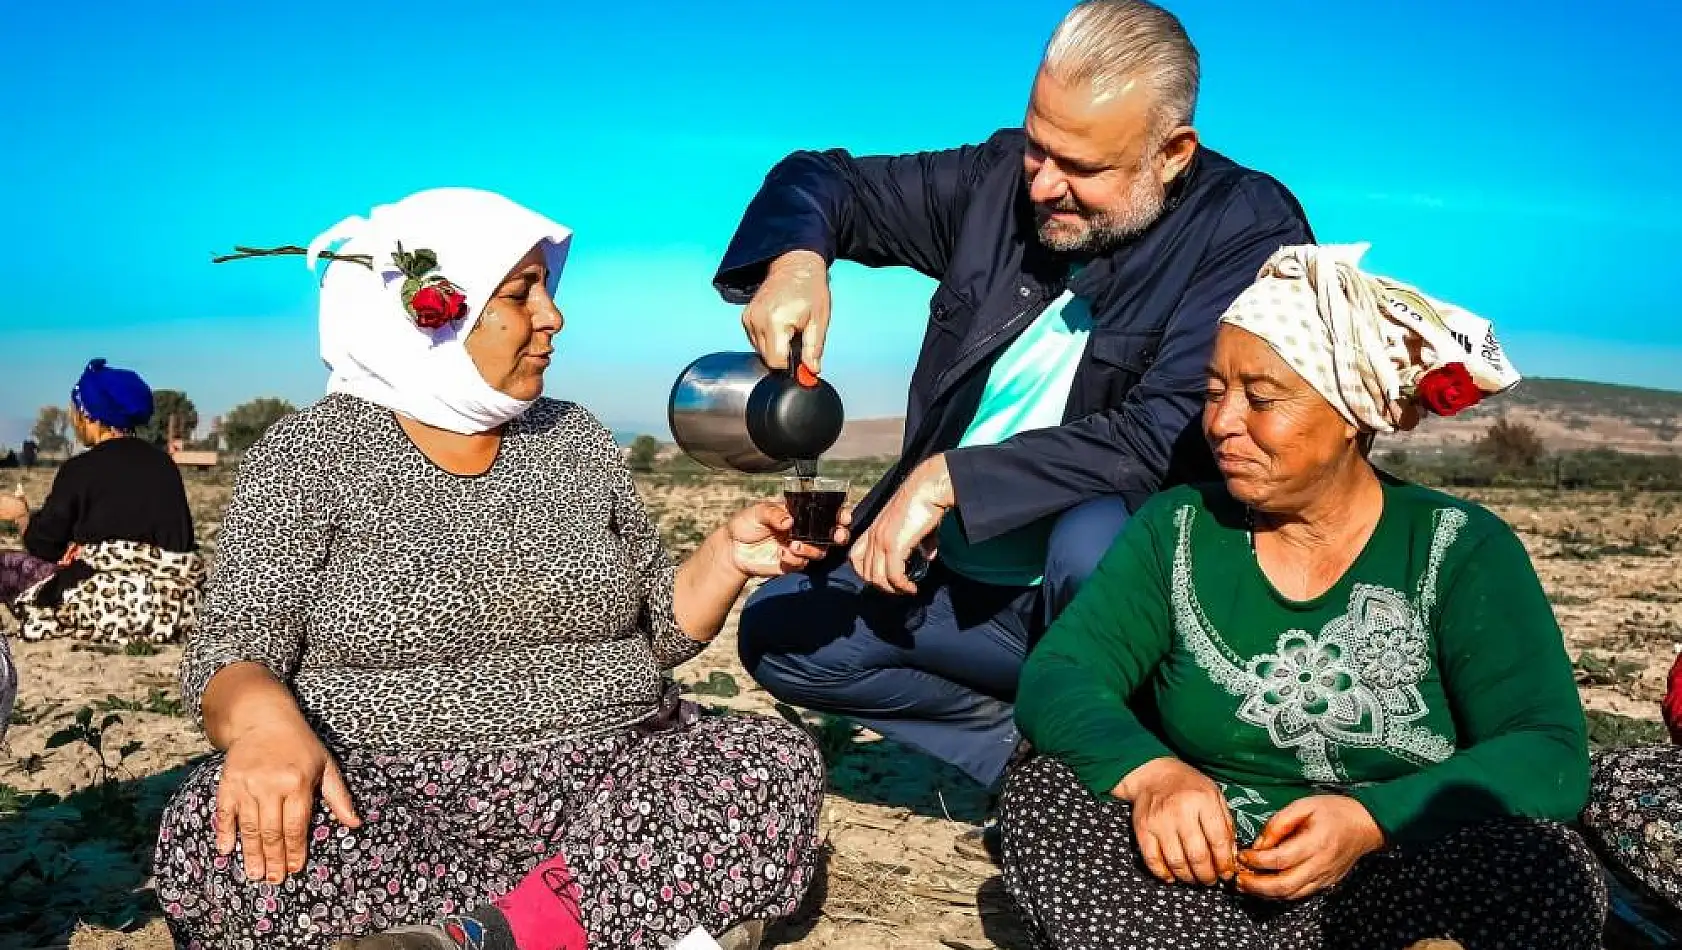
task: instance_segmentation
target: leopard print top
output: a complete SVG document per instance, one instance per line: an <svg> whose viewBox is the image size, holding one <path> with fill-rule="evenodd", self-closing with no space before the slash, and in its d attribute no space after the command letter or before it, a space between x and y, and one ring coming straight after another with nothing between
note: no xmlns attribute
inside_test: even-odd
<svg viewBox="0 0 1682 950"><path fill-rule="evenodd" d="M182 691L196 717L210 677L230 662L259 661L293 689L301 708L329 744L399 749L493 749L612 730L643 720L657 709L666 671L704 648L679 630L673 611L674 569L608 430L577 405L543 399L509 425L494 466L480 477L459 477L434 466L403 433L392 414L354 396L334 394L274 425L244 459L224 520L199 622L182 661Z"/></svg>

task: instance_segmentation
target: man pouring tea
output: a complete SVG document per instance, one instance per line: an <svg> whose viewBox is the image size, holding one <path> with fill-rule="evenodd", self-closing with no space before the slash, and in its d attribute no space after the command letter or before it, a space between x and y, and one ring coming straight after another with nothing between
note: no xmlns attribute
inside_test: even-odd
<svg viewBox="0 0 1682 950"><path fill-rule="evenodd" d="M1214 475L1195 425L1217 319L1278 247L1314 241L1304 211L1285 186L1204 146L1192 124L1199 83L1198 54L1177 18L1146 0L1089 0L1073 8L1052 35L1032 84L1022 128L998 131L979 144L915 154L856 156L842 150L795 152L773 167L742 218L714 280L724 299L741 304L747 336L770 367L787 368L791 339L799 335L806 369L819 373L832 315L827 266L839 258L873 267L906 266L937 280L922 347L910 381L901 458L855 511L856 539L843 559L763 585L741 614L740 645L745 668L772 694L795 705L841 715L955 765L985 786L996 786L1020 740L1011 714L1017 679L1030 643L1079 587L1133 511L1165 484ZM918 582L907 574L914 551L934 551L932 569Z"/></svg>

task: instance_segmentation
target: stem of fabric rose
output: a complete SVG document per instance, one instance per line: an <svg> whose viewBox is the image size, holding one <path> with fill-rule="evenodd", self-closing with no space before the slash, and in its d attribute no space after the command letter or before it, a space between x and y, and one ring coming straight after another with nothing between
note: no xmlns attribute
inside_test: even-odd
<svg viewBox="0 0 1682 950"><path fill-rule="evenodd" d="M307 249L294 245L286 245L272 248L258 248L242 246L235 246L234 253L212 257L212 263L217 264L246 259L277 256L305 256ZM340 254L330 251L322 251L319 256L330 261L342 261L359 264L373 270L372 256L367 254Z"/></svg>

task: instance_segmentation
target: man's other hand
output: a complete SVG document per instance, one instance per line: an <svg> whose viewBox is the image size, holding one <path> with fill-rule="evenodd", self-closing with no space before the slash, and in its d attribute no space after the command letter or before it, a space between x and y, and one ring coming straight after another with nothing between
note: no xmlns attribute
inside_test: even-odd
<svg viewBox="0 0 1682 950"><path fill-rule="evenodd" d="M886 592L910 595L917 593L917 586L906 574L912 550L937 530L942 519L955 504L952 483L943 455L935 455L920 464L903 483L851 549L849 562L865 582Z"/></svg>

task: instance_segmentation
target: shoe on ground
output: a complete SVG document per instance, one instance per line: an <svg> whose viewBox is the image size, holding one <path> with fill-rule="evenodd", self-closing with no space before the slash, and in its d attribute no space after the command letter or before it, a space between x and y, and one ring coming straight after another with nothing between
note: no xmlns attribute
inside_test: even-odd
<svg viewBox="0 0 1682 950"><path fill-rule="evenodd" d="M730 929L716 939L718 946L723 950L759 950L766 927L766 920L750 920Z"/></svg>
<svg viewBox="0 0 1682 950"><path fill-rule="evenodd" d="M364 937L340 939L333 946L333 950L460 950L461 945L441 928L429 925L406 925ZM752 920L732 928L716 939L716 945L722 950L759 950L767 922L763 920Z"/></svg>
<svg viewBox="0 0 1682 950"><path fill-rule="evenodd" d="M460 950L460 945L439 927L427 925L411 925L397 927L383 932L363 937L342 939L333 944L333 950Z"/></svg>

